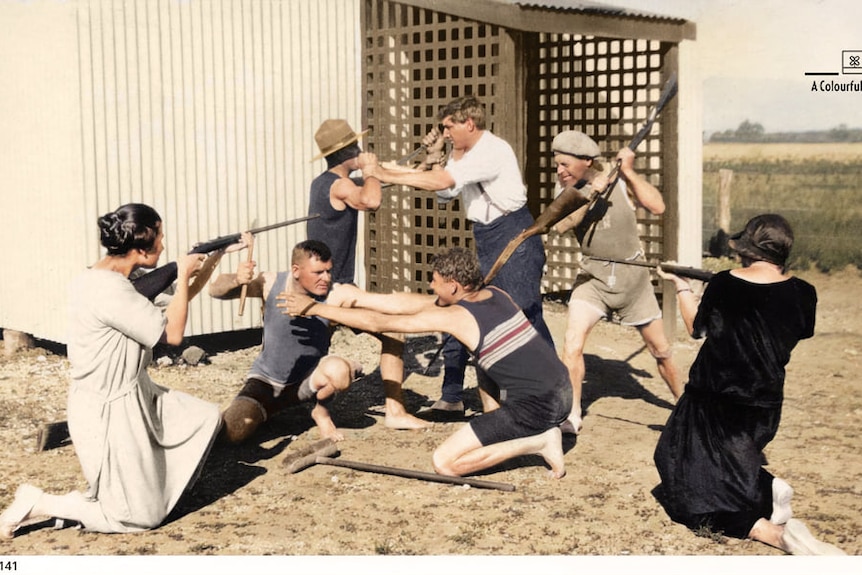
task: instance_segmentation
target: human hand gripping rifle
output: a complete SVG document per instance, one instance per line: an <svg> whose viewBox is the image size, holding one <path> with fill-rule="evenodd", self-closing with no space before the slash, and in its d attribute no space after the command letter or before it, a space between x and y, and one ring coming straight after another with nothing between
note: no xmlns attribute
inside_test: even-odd
<svg viewBox="0 0 862 575"><path fill-rule="evenodd" d="M608 183L602 190L594 189L589 197L585 197L576 189L572 187L567 188L556 198L546 208L536 219L533 225L524 230L507 244L484 279L485 285L489 284L522 242L532 236L547 234L556 223L576 211L581 211L580 220L592 208L600 197L607 196L612 191L620 176L620 163L618 160L608 176ZM633 152L648 134L661 111L677 92L676 72L666 81L657 103L650 111L646 120L638 132L627 146Z"/></svg>
<svg viewBox="0 0 862 575"><path fill-rule="evenodd" d="M171 262L152 271L132 280L133 284L137 291L152 301L158 295L171 286L177 278L177 262ZM205 254L224 249L241 241L242 232L219 237L209 241L197 244L187 253L192 254ZM319 213L313 215L297 218L273 224L248 230L252 235L291 225L319 217Z"/></svg>

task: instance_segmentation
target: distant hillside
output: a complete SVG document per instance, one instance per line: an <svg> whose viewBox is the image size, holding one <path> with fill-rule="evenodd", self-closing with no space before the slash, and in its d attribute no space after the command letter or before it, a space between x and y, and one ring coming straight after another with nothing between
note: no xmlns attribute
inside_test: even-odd
<svg viewBox="0 0 862 575"><path fill-rule="evenodd" d="M766 133L762 125L746 120L735 130L728 130L713 133L707 141L711 143L831 143L862 142L862 128L848 128L845 124L828 130L796 132L782 132Z"/></svg>

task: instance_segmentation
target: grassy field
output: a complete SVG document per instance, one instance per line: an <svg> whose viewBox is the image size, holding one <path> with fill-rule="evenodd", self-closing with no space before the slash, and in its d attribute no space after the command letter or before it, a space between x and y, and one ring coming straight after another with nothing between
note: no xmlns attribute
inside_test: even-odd
<svg viewBox="0 0 862 575"><path fill-rule="evenodd" d="M799 268L814 265L824 271L842 268L850 264L862 269L862 245L857 238L862 226L862 144L729 144L705 144L703 167L703 188L704 248L713 233L719 184L719 169L733 170L731 190L731 229L736 230L755 214L775 211L787 217L793 226L796 236L792 265Z"/></svg>

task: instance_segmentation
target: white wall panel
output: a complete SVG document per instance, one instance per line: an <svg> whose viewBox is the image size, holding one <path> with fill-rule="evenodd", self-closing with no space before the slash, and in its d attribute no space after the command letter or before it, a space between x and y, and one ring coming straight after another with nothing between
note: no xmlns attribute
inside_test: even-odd
<svg viewBox="0 0 862 575"><path fill-rule="evenodd" d="M9 119L21 135L15 142L1 134L4 158L37 157L37 168L29 171L23 162L4 162L1 168L2 181L28 191L25 201L11 201L8 184L3 189L2 238L10 239L24 228L9 224L29 220L26 233L42 239L0 260L5 269L22 269L20 279L5 278L0 296L0 327L23 330L43 339L65 341L65 294L62 288L73 274L101 257L96 228L98 216L130 201L152 204L166 221L167 249L161 264L174 259L197 241L305 215L310 181L326 167L323 161L310 162L317 151L312 134L326 117L346 118L358 131L361 127L359 0L83 0L61 3L48 1L0 4L2 64L9 77L24 77L18 87L0 86L1 115L49 100L57 117L55 123L35 120L30 112ZM256 305L247 306L245 317L237 317L238 304L215 301L204 294L193 303L188 335L220 332L259 326L261 319ZM304 223L258 236L254 254L261 271L287 269L292 245L306 237ZM227 256L220 269L231 272L243 253ZM47 267L64 267L49 286L43 282ZM41 305L19 306L23 294ZM66 248L62 254L49 248L56 242ZM32 67L34 59L48 61L46 66Z"/></svg>

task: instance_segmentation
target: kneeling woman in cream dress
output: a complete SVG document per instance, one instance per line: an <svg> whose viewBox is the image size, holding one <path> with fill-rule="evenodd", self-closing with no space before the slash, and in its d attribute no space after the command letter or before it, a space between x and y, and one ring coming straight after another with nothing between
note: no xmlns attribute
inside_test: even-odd
<svg viewBox="0 0 862 575"><path fill-rule="evenodd" d="M147 372L154 346L160 342L176 345L182 342L187 318L191 279L200 271L204 256L193 254L179 258L177 287L171 301L163 311L135 290L128 277L136 268L154 268L163 249L163 225L157 211L143 204L128 204L99 218L101 242L108 252L102 259L75 278L70 287L68 356L72 370L67 410L70 435L89 488L86 493L74 492L63 495L50 495L31 485L19 486L14 503L0 516L0 537L11 538L19 526L38 517L55 517L79 522L85 530L110 533L136 532L159 526L195 478L221 425L218 405L154 384Z"/></svg>

